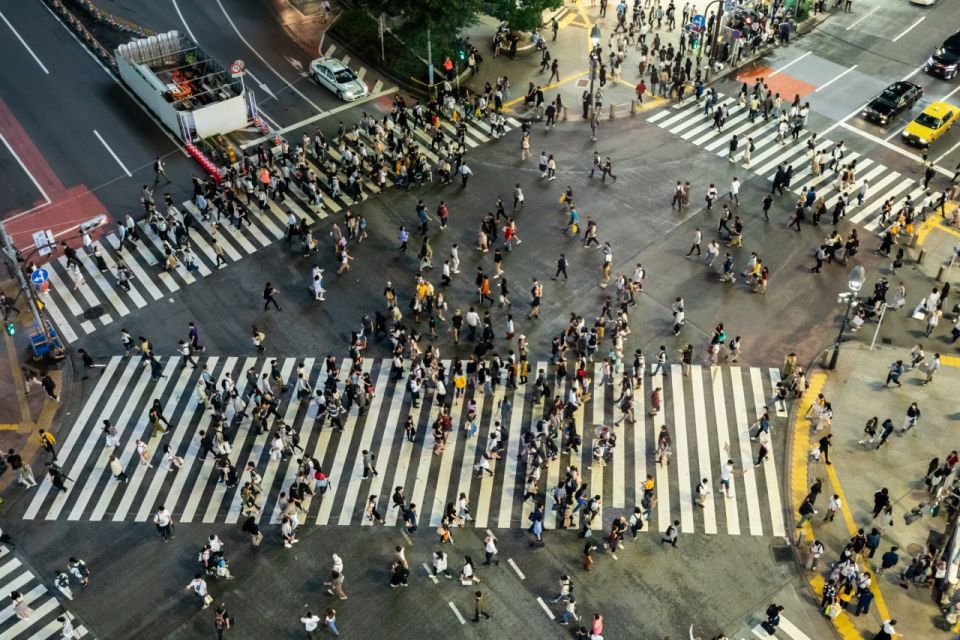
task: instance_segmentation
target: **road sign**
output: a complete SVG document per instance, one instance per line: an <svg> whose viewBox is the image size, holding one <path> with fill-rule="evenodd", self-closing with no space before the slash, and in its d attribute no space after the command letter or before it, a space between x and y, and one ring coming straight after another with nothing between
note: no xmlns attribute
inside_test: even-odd
<svg viewBox="0 0 960 640"><path fill-rule="evenodd" d="M696 15L691 18L691 24L698 28L702 28L705 23L705 17L702 15Z"/></svg>
<svg viewBox="0 0 960 640"><path fill-rule="evenodd" d="M244 69L244 64L242 60L236 60L230 65L229 70L232 77L239 77L243 73Z"/></svg>
<svg viewBox="0 0 960 640"><path fill-rule="evenodd" d="M30 278L32 283L37 286L41 285L47 281L49 277L48 271L42 268L38 268L32 272Z"/></svg>

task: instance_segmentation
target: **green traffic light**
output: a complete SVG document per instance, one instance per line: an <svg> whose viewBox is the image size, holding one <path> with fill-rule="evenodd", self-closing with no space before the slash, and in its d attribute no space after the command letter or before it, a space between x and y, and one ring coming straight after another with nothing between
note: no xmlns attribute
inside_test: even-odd
<svg viewBox="0 0 960 640"><path fill-rule="evenodd" d="M5 325L6 331L10 336L14 336L16 332L16 324L15 326L14 322L11 322L7 321L6 326Z"/></svg>

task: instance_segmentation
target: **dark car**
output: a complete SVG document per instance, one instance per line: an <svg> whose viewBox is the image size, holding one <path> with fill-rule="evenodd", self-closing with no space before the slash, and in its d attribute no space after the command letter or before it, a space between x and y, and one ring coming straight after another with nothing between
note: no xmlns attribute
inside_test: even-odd
<svg viewBox="0 0 960 640"><path fill-rule="evenodd" d="M927 73L943 77L944 79L949 80L956 76L960 62L960 32L958 32L948 38L929 58L924 68Z"/></svg>
<svg viewBox="0 0 960 640"><path fill-rule="evenodd" d="M916 84L905 81L898 81L888 86L883 92L868 103L861 113L862 117L885 126L899 114L913 107L924 93L924 89Z"/></svg>

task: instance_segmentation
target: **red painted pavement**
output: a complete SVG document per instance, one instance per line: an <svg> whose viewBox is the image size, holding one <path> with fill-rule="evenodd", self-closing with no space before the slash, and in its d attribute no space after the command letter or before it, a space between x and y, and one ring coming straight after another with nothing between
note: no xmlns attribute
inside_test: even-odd
<svg viewBox="0 0 960 640"><path fill-rule="evenodd" d="M14 244L26 256L34 245L32 236L33 232L50 229L60 239L66 240L72 245L80 245L78 225L100 214L108 214L107 209L85 185L65 187L5 102L0 97L0 131L23 163L50 198L52 203L42 206L45 200L40 193L36 193L37 198L30 207L0 212L5 222L6 229ZM93 231L90 235L95 238L112 225L109 223ZM34 207L39 207L34 210L23 214ZM30 188L36 189L31 181Z"/></svg>
<svg viewBox="0 0 960 640"><path fill-rule="evenodd" d="M738 82L746 82L751 89L756 78L763 78L769 88L774 94L779 93L784 102L791 103L795 95L799 95L801 98L814 91L817 88L795 77L782 73L772 76L774 69L766 66L760 66L752 68L737 75Z"/></svg>

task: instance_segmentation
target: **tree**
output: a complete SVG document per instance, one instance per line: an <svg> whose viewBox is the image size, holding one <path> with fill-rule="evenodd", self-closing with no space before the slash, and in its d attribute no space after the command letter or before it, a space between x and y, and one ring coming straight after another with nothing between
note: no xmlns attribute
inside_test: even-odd
<svg viewBox="0 0 960 640"><path fill-rule="evenodd" d="M485 11L507 23L510 28L519 31L532 31L541 25L543 11L561 7L564 0L492 0L486 4Z"/></svg>

